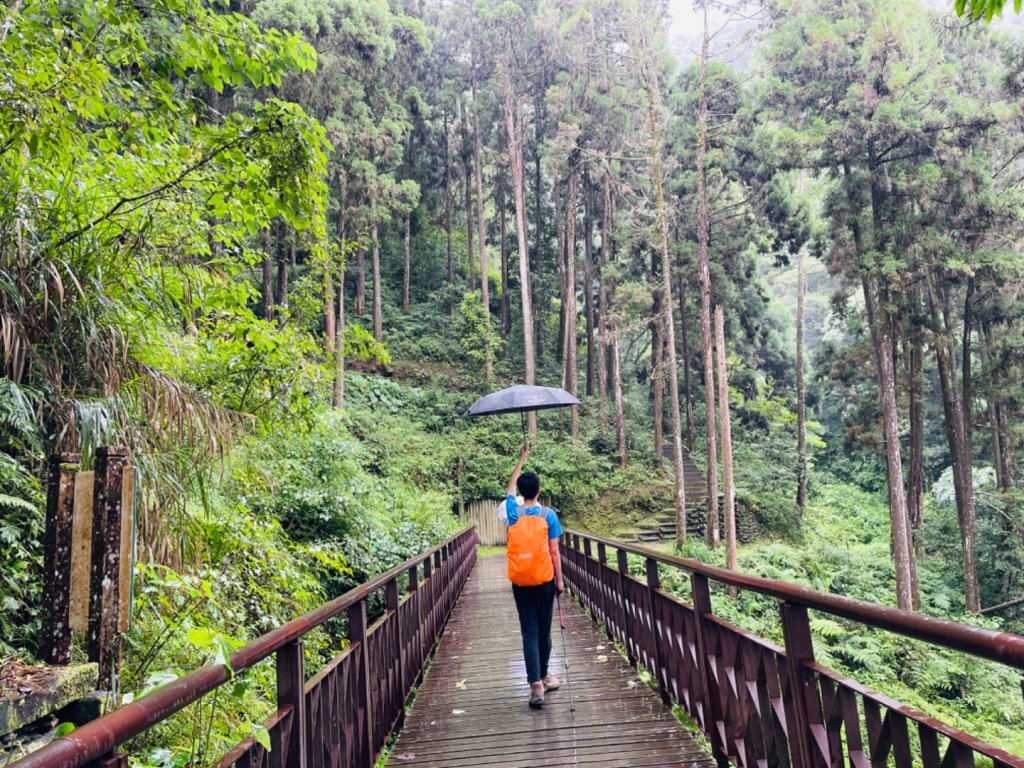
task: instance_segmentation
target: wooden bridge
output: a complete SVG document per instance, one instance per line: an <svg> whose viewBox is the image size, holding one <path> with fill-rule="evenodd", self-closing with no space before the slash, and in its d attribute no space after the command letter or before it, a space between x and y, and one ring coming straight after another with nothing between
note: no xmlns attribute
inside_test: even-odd
<svg viewBox="0 0 1024 768"><path fill-rule="evenodd" d="M274 654L277 672L277 705L266 721L272 750L249 738L223 756L215 766L372 768L388 746L388 766L587 766L735 766L739 768L963 768L1024 768L1023 760L844 677L816 662L807 611L813 610L1024 669L1024 637L944 621L769 580L745 576L633 546L570 532L563 537L562 554L566 583L579 602L563 597L575 713L569 710L569 686L549 695L549 704L539 712L529 710L515 613L500 558L477 561L475 529L470 528L326 605L259 638L230 657L231 671L240 673ZM215 690L232 677L225 665L211 665L195 671L62 737L16 764L20 768L127 767L130 739ZM728 589L749 590L777 600L784 645L778 646L715 617L712 601ZM337 617L346 618L348 642L342 652L313 674L306 674L303 635ZM670 573L687 577L692 599L687 603L661 589L661 577ZM376 605L380 595L386 608L381 616L367 618L368 605ZM669 705L680 711L700 734L685 730ZM556 629L553 669L564 662Z"/></svg>

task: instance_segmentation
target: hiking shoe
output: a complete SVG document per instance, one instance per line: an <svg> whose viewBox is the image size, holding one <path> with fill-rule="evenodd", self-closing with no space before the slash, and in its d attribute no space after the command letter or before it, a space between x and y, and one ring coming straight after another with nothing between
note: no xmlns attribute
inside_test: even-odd
<svg viewBox="0 0 1024 768"><path fill-rule="evenodd" d="M529 706L534 709L539 709L543 707L545 703L544 694L545 687L543 681L538 681L531 684L531 689L529 701Z"/></svg>
<svg viewBox="0 0 1024 768"><path fill-rule="evenodd" d="M549 674L542 680L545 692L556 690L560 687L561 681L554 674Z"/></svg>

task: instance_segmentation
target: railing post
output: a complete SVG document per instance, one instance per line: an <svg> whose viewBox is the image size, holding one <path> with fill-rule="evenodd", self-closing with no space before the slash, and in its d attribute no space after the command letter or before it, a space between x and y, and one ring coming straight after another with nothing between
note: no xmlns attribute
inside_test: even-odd
<svg viewBox="0 0 1024 768"><path fill-rule="evenodd" d="M592 564L592 543L589 537L583 538L583 552L584 556L582 564L582 578L584 583L583 594L584 601L592 616L595 614L595 603L592 588L591 578L590 580Z"/></svg>
<svg viewBox="0 0 1024 768"><path fill-rule="evenodd" d="M646 607L650 622L651 636L651 662L654 668L651 670L658 685L658 690L664 704L670 705L671 703L667 688L662 679L662 669L657 618L654 609L655 604L654 597L655 593L660 587L660 580L657 567L657 561L648 557L645 562L646 568L646 580L647 588L645 592L646 602Z"/></svg>
<svg viewBox="0 0 1024 768"><path fill-rule="evenodd" d="M307 739L304 655L304 641L298 639L281 648L276 654L277 708L292 708L287 734L281 729L271 730L272 746L270 757L272 768L304 768L307 764Z"/></svg>
<svg viewBox="0 0 1024 768"><path fill-rule="evenodd" d="M357 710L361 705L364 709L363 733L356 737L362 738L366 761L362 766L356 766L352 768L372 768L375 762L374 727L374 715L372 705L371 671L369 665L369 656L367 638L367 620L365 599L361 599L348 608L349 636L350 643L359 645L358 651L363 674L358 688L360 701L355 702Z"/></svg>
<svg viewBox="0 0 1024 768"><path fill-rule="evenodd" d="M400 601L398 580L397 576L386 584L386 604L387 610L391 615L391 620L395 622L395 633L398 681L399 716L395 726L399 728L404 720L404 705L407 692L404 658L404 640L405 634L399 613Z"/></svg>
<svg viewBox="0 0 1024 768"><path fill-rule="evenodd" d="M704 693L707 736L711 743L713 756L720 767L725 768L729 763L726 744L722 743L723 733L718 727L723 721L723 713L720 692L710 658L710 641L706 618L713 614L708 577L701 574L691 573L691 581L696 629L697 647L699 658L699 674Z"/></svg>
<svg viewBox="0 0 1024 768"><path fill-rule="evenodd" d="M599 541L597 550L598 554L598 563L599 583L601 598L601 609L603 622L605 627L606 635L609 639L613 638L608 608L609 586L608 582L607 553L606 545Z"/></svg>
<svg viewBox="0 0 1024 768"><path fill-rule="evenodd" d="M618 590L620 606L620 615L619 630L621 634L620 640L626 648L628 661L631 666L636 666L637 660L628 641L626 597L625 590L626 581L629 574L628 555L625 550L620 548L617 553Z"/></svg>
<svg viewBox="0 0 1024 768"><path fill-rule="evenodd" d="M71 563L75 476L81 457L76 453L61 453L53 456L50 461L46 508L46 523L43 552L44 561L42 606L44 613L43 629L39 651L40 658L49 664L64 665L71 663L72 635L70 627Z"/></svg>
<svg viewBox="0 0 1024 768"><path fill-rule="evenodd" d="M822 726L822 714L819 694L813 677L804 668L805 663L814 661L813 644L807 610L805 606L785 602L780 605L786 657L786 662L790 701L785 702L787 709L792 707L791 743L790 752L794 768L812 768L824 761L814 759L814 739L811 726Z"/></svg>

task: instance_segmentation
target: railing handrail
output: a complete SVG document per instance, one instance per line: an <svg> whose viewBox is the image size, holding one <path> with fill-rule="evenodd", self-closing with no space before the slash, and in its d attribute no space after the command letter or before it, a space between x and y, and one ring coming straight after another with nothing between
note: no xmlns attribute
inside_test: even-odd
<svg viewBox="0 0 1024 768"><path fill-rule="evenodd" d="M146 695L74 730L12 764L12 768L62 768L81 765L104 756L122 744L216 689L236 674L253 666L367 597L400 575L424 562L471 530L471 526L461 530L444 541L362 584L329 602L266 633L233 653L228 662L232 671L230 675L224 664L213 664L194 670Z"/></svg>
<svg viewBox="0 0 1024 768"><path fill-rule="evenodd" d="M574 530L566 530L565 535L574 536L682 569L728 585L766 595L777 599L859 622L863 624L898 633L944 647L965 652L1024 670L1024 636L1008 632L1000 632L919 614L848 597L819 591L787 582L749 575L706 564L694 559L680 557Z"/></svg>

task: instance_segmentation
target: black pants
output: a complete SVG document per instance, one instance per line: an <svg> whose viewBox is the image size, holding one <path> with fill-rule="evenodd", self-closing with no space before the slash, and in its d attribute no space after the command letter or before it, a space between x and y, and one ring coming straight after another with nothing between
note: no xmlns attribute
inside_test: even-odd
<svg viewBox="0 0 1024 768"><path fill-rule="evenodd" d="M513 592L519 617L524 656L528 680L531 684L541 680L548 675L548 664L552 646L551 629L555 584L553 580L545 584L528 587L513 585Z"/></svg>

